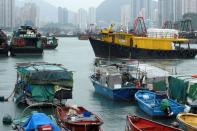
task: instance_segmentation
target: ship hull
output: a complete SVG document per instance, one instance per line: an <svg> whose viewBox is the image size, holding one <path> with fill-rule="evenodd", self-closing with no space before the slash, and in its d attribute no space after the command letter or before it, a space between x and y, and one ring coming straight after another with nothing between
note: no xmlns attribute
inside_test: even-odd
<svg viewBox="0 0 197 131"><path fill-rule="evenodd" d="M109 58L122 58L141 59L191 59L195 58L195 57L197 53L197 49L189 49L171 50L155 50L149 49L137 48L125 46L120 45L103 41L90 38L89 39L89 40L94 51L96 57Z"/></svg>
<svg viewBox="0 0 197 131"><path fill-rule="evenodd" d="M5 47L7 48L0 48L0 56L8 56L9 48L10 47Z"/></svg>
<svg viewBox="0 0 197 131"><path fill-rule="evenodd" d="M43 51L43 49L41 48L35 48L21 47L12 47L11 46L10 51L11 56L22 55L42 55Z"/></svg>
<svg viewBox="0 0 197 131"><path fill-rule="evenodd" d="M89 39L89 35L79 35L78 38L80 40L88 40Z"/></svg>
<svg viewBox="0 0 197 131"><path fill-rule="evenodd" d="M109 87L105 86L104 86L98 81L93 78L92 79L93 75L91 78L90 78L93 85L95 89L95 92L101 95L107 97L105 98L109 98L115 101L133 101L135 100L134 96L137 91L140 90L144 90L144 88L136 88L135 86L127 87L123 87L119 89L113 89Z"/></svg>
<svg viewBox="0 0 197 131"><path fill-rule="evenodd" d="M45 44L44 49L54 49L59 45L46 45Z"/></svg>

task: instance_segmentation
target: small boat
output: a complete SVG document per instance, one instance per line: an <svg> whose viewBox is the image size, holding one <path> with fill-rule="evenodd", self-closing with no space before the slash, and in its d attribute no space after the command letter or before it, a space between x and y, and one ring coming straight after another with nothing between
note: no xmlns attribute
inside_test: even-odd
<svg viewBox="0 0 197 131"><path fill-rule="evenodd" d="M56 114L57 122L60 126L61 127L69 129L73 131L101 131L101 126L103 123L102 119L100 117L84 108L84 107L73 105L65 105L67 106L57 107L56 110Z"/></svg>
<svg viewBox="0 0 197 131"><path fill-rule="evenodd" d="M32 112L32 114L30 115L24 116L17 118L16 117L13 121L13 125L12 126L13 130L22 131L28 131L32 130L41 131L60 131L60 129L55 122L54 120L53 122L53 118L51 118L45 114L44 113Z"/></svg>
<svg viewBox="0 0 197 131"><path fill-rule="evenodd" d="M78 37L79 40L88 40L90 36L89 34L79 34Z"/></svg>
<svg viewBox="0 0 197 131"><path fill-rule="evenodd" d="M128 115L127 118L126 130L124 131L182 131L181 129L175 128L171 126L163 125L165 124L160 123L150 120L134 115Z"/></svg>
<svg viewBox="0 0 197 131"><path fill-rule="evenodd" d="M136 100L134 98L135 93L139 90L145 90L150 89L148 85L152 85L150 86L153 87L153 78L156 85L157 81L159 83L165 83L163 82L168 74L169 73L159 68L155 67L145 64L141 64L133 62L129 63L121 64L123 63L117 63L109 65L103 65L96 67L94 74L90 76L90 79L95 89L95 92L102 95L107 97L113 100L130 101Z"/></svg>
<svg viewBox="0 0 197 131"><path fill-rule="evenodd" d="M179 35L180 37L189 39L190 43L195 43L196 45L197 41L197 31L194 31L192 23L192 20L190 19L186 19L184 20L175 22L177 23L175 24L179 26L178 27L180 31L179 30Z"/></svg>
<svg viewBox="0 0 197 131"><path fill-rule="evenodd" d="M186 131L197 131L197 114L189 113L181 113L177 115L177 119L181 124Z"/></svg>
<svg viewBox="0 0 197 131"><path fill-rule="evenodd" d="M140 108L145 112L151 116L176 116L178 113L183 112L184 112L184 106L171 99L163 98L162 96L158 95L154 92L148 91L138 91L135 95L135 99L136 99Z"/></svg>
<svg viewBox="0 0 197 131"><path fill-rule="evenodd" d="M72 97L73 78L73 74L72 71L69 71L61 65L59 64L45 63L44 61L43 63L39 62L40 63L19 63L17 66L17 80L15 85L14 94L14 102L17 104L22 104L35 105L33 104L43 103L43 105L50 105L51 103L56 104L61 104L61 101L64 100L71 99Z"/></svg>
<svg viewBox="0 0 197 131"><path fill-rule="evenodd" d="M30 26L20 26L22 27L13 32L13 36L11 41L10 44L10 52L11 56L22 55L42 55L43 51L43 49L41 43L41 35L37 30Z"/></svg>
<svg viewBox="0 0 197 131"><path fill-rule="evenodd" d="M91 74L90 79L95 89L95 92L107 97L113 100L118 101L132 101L132 99L134 98L134 94L139 90L144 89L146 88L139 86L133 82L136 80L128 73L124 72L125 73L120 72L116 67L117 66L110 65L112 66L107 66L99 67L96 72L92 75Z"/></svg>
<svg viewBox="0 0 197 131"><path fill-rule="evenodd" d="M8 44L8 40L7 36L4 31L3 32L0 28L0 55L3 55L8 56L9 48Z"/></svg>
<svg viewBox="0 0 197 131"><path fill-rule="evenodd" d="M42 39L42 47L45 49L55 49L58 45L58 39L57 38L53 36L54 37L44 37L44 36L40 39Z"/></svg>

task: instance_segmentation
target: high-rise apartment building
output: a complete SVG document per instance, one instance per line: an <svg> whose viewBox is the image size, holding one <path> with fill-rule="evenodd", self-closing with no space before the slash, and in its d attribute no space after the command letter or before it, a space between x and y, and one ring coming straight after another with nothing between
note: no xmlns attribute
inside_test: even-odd
<svg viewBox="0 0 197 131"><path fill-rule="evenodd" d="M179 0L182 1L183 7L183 14L188 13L197 13L197 0Z"/></svg>
<svg viewBox="0 0 197 131"><path fill-rule="evenodd" d="M141 5L141 1L143 0L131 0L131 21L134 21L135 20L138 15L139 17L139 13L140 11L142 6Z"/></svg>
<svg viewBox="0 0 197 131"><path fill-rule="evenodd" d="M159 15L158 13L159 19L159 25L162 26L165 22L166 21L174 21L174 0L160 0L158 1L158 5L159 13L158 11Z"/></svg>
<svg viewBox="0 0 197 131"><path fill-rule="evenodd" d="M128 24L130 23L131 17L130 19L131 15L131 6L129 5L123 5L121 8L121 24L126 27L128 27Z"/></svg>
<svg viewBox="0 0 197 131"><path fill-rule="evenodd" d="M63 25L68 23L68 10L66 8L58 7L58 23L62 25Z"/></svg>
<svg viewBox="0 0 197 131"><path fill-rule="evenodd" d="M25 4L20 10L20 12L18 12L18 18L21 19L21 23L19 24L24 24L38 27L39 25L39 10L38 6L34 3L25 3Z"/></svg>
<svg viewBox="0 0 197 131"><path fill-rule="evenodd" d="M77 25L77 13L70 11L68 11L68 23L70 24Z"/></svg>
<svg viewBox="0 0 197 131"><path fill-rule="evenodd" d="M154 8L152 5L152 0L144 0L144 4L143 7L145 10L145 17L144 15L145 19L152 19L153 12Z"/></svg>
<svg viewBox="0 0 197 131"><path fill-rule="evenodd" d="M14 26L14 20L15 0L0 0L0 28L13 28Z"/></svg>
<svg viewBox="0 0 197 131"><path fill-rule="evenodd" d="M87 11L84 9L80 8L78 11L78 26L79 28L82 32L86 30L87 28L88 19L87 18L88 14L87 16Z"/></svg>
<svg viewBox="0 0 197 131"><path fill-rule="evenodd" d="M137 18L135 17L141 16L145 18L146 19L152 19L155 8L153 5L154 5L153 2L153 0L131 0L131 21L133 21Z"/></svg>
<svg viewBox="0 0 197 131"><path fill-rule="evenodd" d="M58 24L62 24L63 18L63 8L62 7L58 7Z"/></svg>
<svg viewBox="0 0 197 131"><path fill-rule="evenodd" d="M88 22L90 24L96 24L96 9L94 7L90 7L88 13L88 19L89 17Z"/></svg>
<svg viewBox="0 0 197 131"><path fill-rule="evenodd" d="M182 19L183 11L183 7L182 0L173 0L173 13L174 11L173 15L174 13L174 17L173 21L177 21Z"/></svg>
<svg viewBox="0 0 197 131"><path fill-rule="evenodd" d="M187 13L197 13L197 0L158 0L159 18L159 25L165 24L163 23L166 21L170 21L174 22L182 19L182 16Z"/></svg>

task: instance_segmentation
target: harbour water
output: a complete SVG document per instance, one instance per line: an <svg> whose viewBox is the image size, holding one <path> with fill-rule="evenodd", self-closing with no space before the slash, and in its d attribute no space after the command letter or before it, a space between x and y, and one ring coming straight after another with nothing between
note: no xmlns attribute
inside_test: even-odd
<svg viewBox="0 0 197 131"><path fill-rule="evenodd" d="M74 72L74 78L73 99L66 102L70 103L80 105L85 107L91 111L96 113L103 119L104 123L102 127L104 131L122 131L125 129L126 119L126 114L135 114L143 116L152 119L144 113L139 109L136 103L132 102L114 102L109 99L99 95L94 92L94 89L89 79L92 72L95 59L94 53L89 42L90 41L80 41L76 38L59 38L59 46L54 50L45 50L43 56L39 57L33 56L35 57L10 57L0 58L0 96L9 96L11 93L13 91L16 79L16 71L15 67L16 63L27 62L46 62L63 64L65 67ZM142 63L147 63L158 66L162 68L177 74L193 74L197 73L197 57L196 59L186 60L141 60ZM8 113L14 117L18 115L22 112L23 108L21 107L17 107L10 98L9 102L0 103L0 117L2 121L3 116ZM166 118L162 119L156 118L154 120L169 124L175 120L175 118L170 119ZM4 126L0 121L0 131L10 131L12 126Z"/></svg>

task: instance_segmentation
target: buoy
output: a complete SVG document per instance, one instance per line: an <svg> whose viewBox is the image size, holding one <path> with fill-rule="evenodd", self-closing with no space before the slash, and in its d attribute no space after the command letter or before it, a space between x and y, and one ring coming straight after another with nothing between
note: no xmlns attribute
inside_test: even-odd
<svg viewBox="0 0 197 131"><path fill-rule="evenodd" d="M0 102L7 102L9 100L3 96L0 96Z"/></svg>
<svg viewBox="0 0 197 131"><path fill-rule="evenodd" d="M4 96L0 96L0 102L4 102L5 100Z"/></svg>
<svg viewBox="0 0 197 131"><path fill-rule="evenodd" d="M11 115L7 114L3 117L3 123L4 125L8 125L12 124L12 119Z"/></svg>

